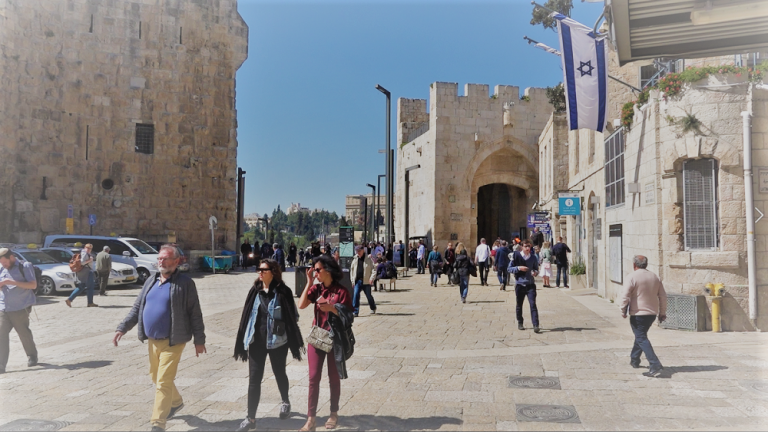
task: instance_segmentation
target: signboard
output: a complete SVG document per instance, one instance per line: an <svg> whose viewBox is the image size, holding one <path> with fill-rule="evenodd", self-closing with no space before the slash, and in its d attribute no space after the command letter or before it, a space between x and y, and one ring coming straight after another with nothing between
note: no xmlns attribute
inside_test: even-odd
<svg viewBox="0 0 768 432"><path fill-rule="evenodd" d="M609 273L612 281L621 284L623 283L623 270L622 265L623 255L622 224L609 225Z"/></svg>
<svg viewBox="0 0 768 432"><path fill-rule="evenodd" d="M69 219L73 219L73 205L69 204L67 208L67 218Z"/></svg>
<svg viewBox="0 0 768 432"><path fill-rule="evenodd" d="M339 228L339 257L354 257L354 228L350 226L343 226Z"/></svg>
<svg viewBox="0 0 768 432"><path fill-rule="evenodd" d="M581 214L581 199L577 193L559 193L559 215L572 215L576 216Z"/></svg>
<svg viewBox="0 0 768 432"><path fill-rule="evenodd" d="M759 193L768 193L768 169L761 169L760 168L758 177L759 181Z"/></svg>
<svg viewBox="0 0 768 432"><path fill-rule="evenodd" d="M66 221L66 234L73 234L74 232L74 219L72 218L67 218Z"/></svg>
<svg viewBox="0 0 768 432"><path fill-rule="evenodd" d="M89 214L89 219L88 217L89 223L89 225L92 226L96 225L97 221L97 216L94 214Z"/></svg>
<svg viewBox="0 0 768 432"><path fill-rule="evenodd" d="M528 214L527 223L527 227L531 230L538 227L540 231L548 235L551 231L549 222L550 218L549 217L548 212L535 212Z"/></svg>

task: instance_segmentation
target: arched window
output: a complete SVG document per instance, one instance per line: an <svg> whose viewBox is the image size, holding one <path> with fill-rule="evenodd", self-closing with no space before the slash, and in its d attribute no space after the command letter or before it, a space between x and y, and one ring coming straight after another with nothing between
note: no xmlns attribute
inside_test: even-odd
<svg viewBox="0 0 768 432"><path fill-rule="evenodd" d="M717 191L717 162L713 159L701 159L697 160L688 160L683 163L683 205L685 227L684 236L686 250L716 250L718 242Z"/></svg>

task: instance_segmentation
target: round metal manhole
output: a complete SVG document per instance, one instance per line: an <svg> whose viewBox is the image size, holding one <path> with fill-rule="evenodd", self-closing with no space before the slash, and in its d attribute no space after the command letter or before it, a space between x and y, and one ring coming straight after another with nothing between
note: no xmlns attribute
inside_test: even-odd
<svg viewBox="0 0 768 432"><path fill-rule="evenodd" d="M18 419L0 426L0 431L56 431L65 427L71 424L71 422L59 421L36 420L30 419Z"/></svg>
<svg viewBox="0 0 768 432"><path fill-rule="evenodd" d="M580 422L578 415L575 409L571 406L549 405L517 405L516 412L519 420L523 421L544 422Z"/></svg>
<svg viewBox="0 0 768 432"><path fill-rule="evenodd" d="M114 186L114 182L113 180L108 178L109 179L104 179L101 184L102 188L106 190L111 190Z"/></svg>
<svg viewBox="0 0 768 432"><path fill-rule="evenodd" d="M514 387L537 389L559 389L560 385L559 380L555 378L545 377L519 377L515 378L511 378L509 384Z"/></svg>

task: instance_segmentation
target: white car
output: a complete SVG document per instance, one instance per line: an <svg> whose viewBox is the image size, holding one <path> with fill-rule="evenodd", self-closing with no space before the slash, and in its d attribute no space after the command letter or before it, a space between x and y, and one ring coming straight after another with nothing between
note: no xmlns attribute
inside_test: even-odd
<svg viewBox="0 0 768 432"><path fill-rule="evenodd" d="M111 270L108 282L108 286L117 286L136 282L138 278L137 269L130 265L112 261L112 270ZM68 264L74 254L79 252L79 250L60 247L41 248L41 250L54 259L62 263Z"/></svg>
<svg viewBox="0 0 768 432"><path fill-rule="evenodd" d="M70 269L68 265L62 264L44 252L34 249L22 248L24 249L12 249L11 252L15 255L17 259L30 262L42 271L42 277L38 284L39 287L37 293L41 295L52 295L58 292L62 292L73 291L76 286L76 276Z"/></svg>

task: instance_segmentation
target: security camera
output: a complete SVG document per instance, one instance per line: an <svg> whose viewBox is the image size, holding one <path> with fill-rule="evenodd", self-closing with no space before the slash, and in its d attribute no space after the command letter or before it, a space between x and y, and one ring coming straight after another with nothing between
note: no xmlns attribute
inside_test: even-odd
<svg viewBox="0 0 768 432"><path fill-rule="evenodd" d="M538 206L538 202L537 202L535 203L534 203L531 209L531 210L535 210Z"/></svg>

